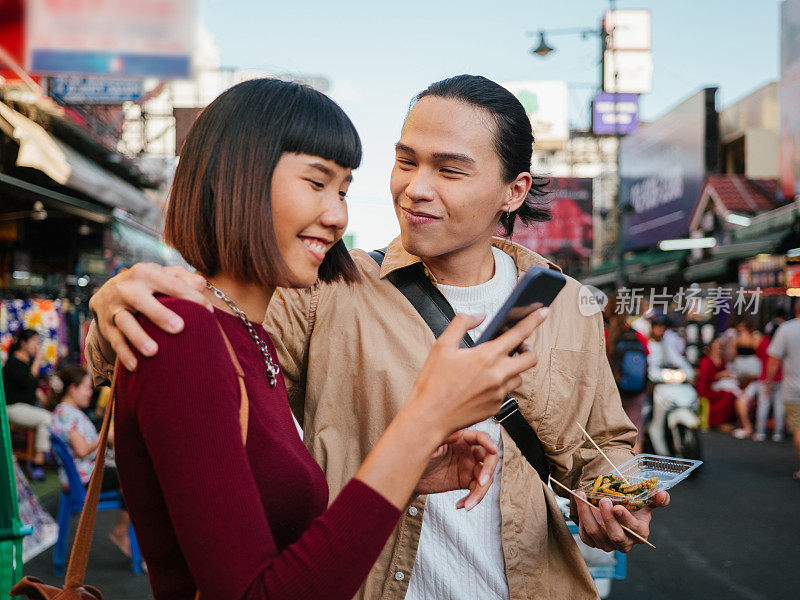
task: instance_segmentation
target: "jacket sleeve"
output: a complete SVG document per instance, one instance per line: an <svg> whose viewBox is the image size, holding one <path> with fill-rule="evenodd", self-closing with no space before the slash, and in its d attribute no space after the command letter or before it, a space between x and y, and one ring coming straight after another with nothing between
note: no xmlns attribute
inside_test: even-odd
<svg viewBox="0 0 800 600"><path fill-rule="evenodd" d="M602 331L602 319L598 314L597 339L595 346L598 353L596 379L597 383L587 420L582 424L591 437L602 449L615 465L620 465L633 457L633 445L636 439L636 429L623 410L620 395L604 350L604 343ZM587 439L576 451L574 456L573 467L561 483L575 489L595 479L597 475L609 472L612 468Z"/></svg>
<svg viewBox="0 0 800 600"><path fill-rule="evenodd" d="M109 385L112 377L116 355L113 349L110 345L101 335L94 319L90 325L85 341L85 347L84 351L86 359L93 381L95 387L105 385Z"/></svg>
<svg viewBox="0 0 800 600"><path fill-rule="evenodd" d="M311 335L313 331L320 294L318 285L304 290L297 289L277 288L270 302L264 324L274 343L285 382L290 407L298 422L303 425L308 354Z"/></svg>

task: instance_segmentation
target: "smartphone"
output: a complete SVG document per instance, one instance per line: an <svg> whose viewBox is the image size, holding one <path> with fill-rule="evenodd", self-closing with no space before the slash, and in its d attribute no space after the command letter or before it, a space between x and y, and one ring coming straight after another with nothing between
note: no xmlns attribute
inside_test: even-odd
<svg viewBox="0 0 800 600"><path fill-rule="evenodd" d="M476 345L495 339L531 313L540 308L550 305L566 283L565 276L557 270L540 267L532 267L525 274L516 286L507 300L477 340Z"/></svg>

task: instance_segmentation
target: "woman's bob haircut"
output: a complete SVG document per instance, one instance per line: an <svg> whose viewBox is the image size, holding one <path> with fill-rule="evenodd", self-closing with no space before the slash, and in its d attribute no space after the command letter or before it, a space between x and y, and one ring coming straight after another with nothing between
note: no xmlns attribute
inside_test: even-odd
<svg viewBox="0 0 800 600"><path fill-rule="evenodd" d="M359 166L362 154L361 142L353 124L340 107L328 97L305 85L267 78L244 81L223 93L201 112L185 139L172 186L165 220L164 239L204 276L209 277L222 273L242 281L272 286L285 285L290 273L275 241L271 207L270 190L274 169L284 152L307 154L334 161L342 167L354 169ZM341 280L349 283L359 280L357 269L341 239L327 253L319 269L319 280L326 282Z"/></svg>

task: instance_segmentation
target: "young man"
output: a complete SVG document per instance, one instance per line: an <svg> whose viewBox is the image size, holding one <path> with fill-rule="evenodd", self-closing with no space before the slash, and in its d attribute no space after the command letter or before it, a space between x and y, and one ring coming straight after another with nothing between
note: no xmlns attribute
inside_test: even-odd
<svg viewBox="0 0 800 600"><path fill-rule="evenodd" d="M795 318L780 325L776 331L767 351L769 356L764 384L765 392L769 394L774 383L778 368L782 366L783 377L780 392L784 403L787 425L793 436L794 447L800 460L800 301L796 301L794 307L794 314ZM800 470L793 473L793 478L800 481Z"/></svg>
<svg viewBox="0 0 800 600"><path fill-rule="evenodd" d="M508 91L483 77L461 76L433 84L418 97L403 126L390 186L402 234L389 245L381 267L363 251L351 252L364 281L354 285L317 285L305 291L278 290L271 303L265 327L274 334L293 410L302 423L305 442L325 471L334 498L400 407L435 339L427 324L387 277L393 271L420 266L458 312L485 312L490 320L513 288L519 276L533 266L559 269L537 254L491 235L499 220L510 234L515 218L531 221L546 217L531 192L531 126L520 103ZM420 495L409 507L361 591L361 598L526 598L583 599L598 595L551 492L498 423L490 419L474 427L491 434L502 454L493 485L483 502L468 513L455 510L457 494ZM523 375L523 383L513 396L543 444L554 477L573 490L609 470L609 465L585 440L576 423L581 423L617 465L631 458L635 431L623 412L605 352L601 314L583 318L579 311L578 283L571 279L553 303L548 321L529 339L540 356L539 366ZM139 310L169 331L171 319L152 298L153 291L195 299L203 279L154 266L143 266L111 280L91 301L101 330L126 365L133 356L123 341L125 336L148 356L156 352L127 309ZM650 507L632 514L605 501L597 512L580 503L576 506L582 540L601 549L629 551L635 540L620 529L622 523L646 537L649 531ZM107 377L113 351L94 331L87 348L99 380ZM666 506L670 497L662 492L653 506Z"/></svg>

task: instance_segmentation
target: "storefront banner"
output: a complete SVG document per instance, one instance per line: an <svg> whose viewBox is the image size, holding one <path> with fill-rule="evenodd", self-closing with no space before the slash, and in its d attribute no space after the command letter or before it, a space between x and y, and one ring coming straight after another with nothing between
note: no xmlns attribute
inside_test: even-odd
<svg viewBox="0 0 800 600"><path fill-rule="evenodd" d="M58 363L59 348L64 346L66 339L66 332L62 317L61 300L27 300L17 299L0 301L0 361L5 362L9 348L17 331L24 329L30 329L39 332L44 359L41 364L40 375L44 376L52 374Z"/></svg>
<svg viewBox="0 0 800 600"><path fill-rule="evenodd" d="M39 74L56 74L63 73L117 75L136 77L189 78L196 23L196 0L139 0L133 3L126 0L27 0L25 21L29 71Z"/></svg>
<svg viewBox="0 0 800 600"><path fill-rule="evenodd" d="M781 72L778 90L779 106L779 161L780 189L785 200L792 200L800 191L800 0L786 0L781 7Z"/></svg>
<svg viewBox="0 0 800 600"><path fill-rule="evenodd" d="M625 249L632 250L653 247L662 239L688 237L690 216L699 196L706 173L716 169L719 158L719 136L715 100L716 88L705 88L655 121L641 125L638 130L621 141L620 151L622 204L631 210L624 220Z"/></svg>
<svg viewBox="0 0 800 600"><path fill-rule="evenodd" d="M72 104L119 104L141 98L144 92L144 85L142 79L127 79L106 77L102 78L94 77L61 76L49 78L49 94L63 103Z"/></svg>
<svg viewBox="0 0 800 600"><path fill-rule="evenodd" d="M516 96L522 104L531 122L536 147L550 146L554 143L561 145L565 144L569 137L568 114L568 92L566 82L558 81L503 82L502 85Z"/></svg>
<svg viewBox="0 0 800 600"><path fill-rule="evenodd" d="M511 240L545 256L553 257L559 254L568 253L584 259L591 255L593 246L592 192L592 178L552 178L549 187L549 193L547 197L553 220L541 223L534 223L526 226L517 220ZM503 236L502 228L495 233Z"/></svg>

